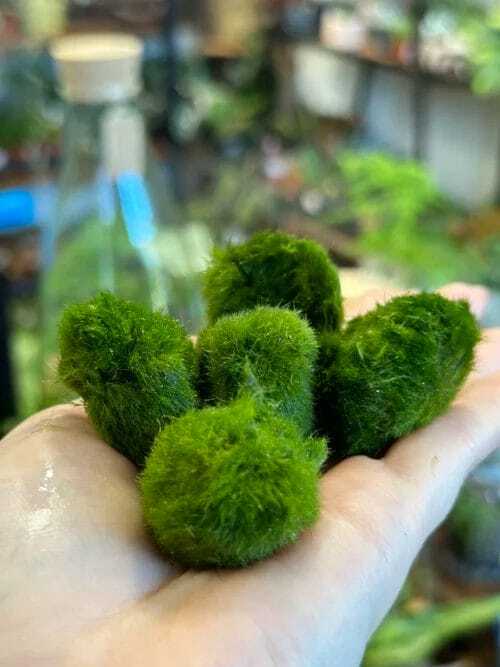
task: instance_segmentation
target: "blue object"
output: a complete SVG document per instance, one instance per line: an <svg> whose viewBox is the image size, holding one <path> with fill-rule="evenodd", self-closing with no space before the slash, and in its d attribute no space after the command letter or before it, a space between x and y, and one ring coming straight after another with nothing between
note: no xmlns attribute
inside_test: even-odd
<svg viewBox="0 0 500 667"><path fill-rule="evenodd" d="M121 206L121 210L127 231L129 239L132 245L137 248L145 247L153 241L155 237L154 215L150 197L144 179L138 174L129 172L123 174L118 177L116 182L118 194Z"/></svg>
<svg viewBox="0 0 500 667"><path fill-rule="evenodd" d="M48 184L33 187L29 189L23 188L16 188L4 190L0 190L0 233L12 233L33 227L39 226L42 222L47 221L55 201L56 189L54 185Z"/></svg>
<svg viewBox="0 0 500 667"><path fill-rule="evenodd" d="M53 218L57 192L56 186L52 184L43 184L28 189L17 188L0 191L0 234L11 233L35 227L43 227L54 232ZM156 233L153 208L146 184L141 175L129 172L119 176L116 181L116 189L121 210L130 242L135 247L139 248L147 246L154 240ZM84 217L97 214L96 201L103 221L114 220L115 214L115 205L112 185L103 178L76 193L67 205L65 218L68 225Z"/></svg>
<svg viewBox="0 0 500 667"><path fill-rule="evenodd" d="M14 189L0 192L0 232L13 231L23 229L34 225L36 216L36 208L33 195L29 191L21 189Z"/></svg>

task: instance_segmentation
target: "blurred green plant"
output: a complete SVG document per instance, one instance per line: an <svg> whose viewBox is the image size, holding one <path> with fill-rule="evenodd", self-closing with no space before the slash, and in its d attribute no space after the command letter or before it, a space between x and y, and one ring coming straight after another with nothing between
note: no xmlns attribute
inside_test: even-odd
<svg viewBox="0 0 500 667"><path fill-rule="evenodd" d="M486 16L469 20L464 27L464 33L469 46L469 57L472 67L472 87L474 92L480 95L490 95L500 93L500 8L492 8Z"/></svg>
<svg viewBox="0 0 500 667"><path fill-rule="evenodd" d="M180 90L183 100L174 122L176 135L185 139L191 139L199 129L204 129L218 141L222 142L244 136L252 139L259 136L265 130L273 113L274 105L275 78L269 55L268 42L264 35L251 35L245 55L235 59L228 59L216 74L207 64L198 60L184 65Z"/></svg>
<svg viewBox="0 0 500 667"><path fill-rule="evenodd" d="M341 152L336 159L310 145L301 145L286 157L294 165L297 178L297 194L288 199L265 178L259 156L251 155L240 162L220 162L213 177L213 185L187 204L185 219L205 225L216 243L222 244L231 238L241 239L257 229L278 228L285 223L289 215L300 214L306 227L309 219L323 224L349 230L345 248L349 255L376 262L386 272L396 274L398 279L417 287L433 288L450 281L461 280L483 283L493 287L500 285L500 232L478 237L457 234L457 230L474 226L468 215L442 195L425 167L414 161L400 159L385 153L358 152L351 150ZM315 211L305 210L304 203L310 194Z"/></svg>
<svg viewBox="0 0 500 667"><path fill-rule="evenodd" d="M18 401L17 407L18 417L22 419L26 418L35 413L40 408L40 391L39 368L40 342L36 331L30 328L25 328L17 327L14 332L12 349L13 359L17 389L16 394Z"/></svg>
<svg viewBox="0 0 500 667"><path fill-rule="evenodd" d="M58 131L60 124L60 115L55 112L54 80L50 66L44 54L19 48L10 52L0 63L0 148L11 150L52 139Z"/></svg>
<svg viewBox="0 0 500 667"><path fill-rule="evenodd" d="M451 12L458 18L463 20L466 19L484 17L486 10L486 4L480 0L421 0L422 4L425 4L429 10L446 10Z"/></svg>
<svg viewBox="0 0 500 667"><path fill-rule="evenodd" d="M464 213L443 196L424 167L417 162L399 159L383 153L368 153L348 151L338 157L339 174L344 186L344 205L334 212L334 220L346 220L354 218L360 221L361 233L354 246L362 256L376 258L387 268L396 269L403 279L419 287L431 288L452 280L482 281L488 268L477 249L472 245L460 245L449 233L450 221L463 217Z"/></svg>
<svg viewBox="0 0 500 667"><path fill-rule="evenodd" d="M257 120L258 116L266 110L266 99L262 94L255 92L240 93L225 85L212 83L212 101L205 119L205 123L216 135L221 140L228 139L247 132L251 132Z"/></svg>
<svg viewBox="0 0 500 667"><path fill-rule="evenodd" d="M362 667L410 667L422 664L454 640L487 628L492 625L500 613L500 594L488 598L464 601L444 605L434 606L414 614L397 610L391 613L372 639L368 647Z"/></svg>
<svg viewBox="0 0 500 667"><path fill-rule="evenodd" d="M52 122L36 110L31 109L27 106L21 107L14 103L9 102L7 103L0 103L0 148L11 151L17 149L30 145L37 144L50 139L50 137L55 135L56 129Z"/></svg>
<svg viewBox="0 0 500 667"><path fill-rule="evenodd" d="M289 143L301 143L305 136L311 137L318 126L318 119L312 114L297 108L282 109L276 102L276 77L268 34L253 34L249 39L245 53L237 58L230 58L213 68L205 61L194 58L182 64L179 86L182 101L171 122L175 136L184 141L193 139L198 131L203 130L216 142L225 142L242 138L255 145L263 135L270 133Z"/></svg>
<svg viewBox="0 0 500 667"><path fill-rule="evenodd" d="M469 566L488 570L492 576L500 577L500 498L496 492L496 488L492 485L490 490L476 486L469 482L460 495L448 522L448 528L452 547L459 558L465 560Z"/></svg>
<svg viewBox="0 0 500 667"><path fill-rule="evenodd" d="M427 171L417 162L398 159L383 153L367 153L347 151L338 156L339 170L348 187L349 208L359 217L389 220L394 222L402 220L405 227L413 224L431 208L443 206L444 202L436 186Z"/></svg>

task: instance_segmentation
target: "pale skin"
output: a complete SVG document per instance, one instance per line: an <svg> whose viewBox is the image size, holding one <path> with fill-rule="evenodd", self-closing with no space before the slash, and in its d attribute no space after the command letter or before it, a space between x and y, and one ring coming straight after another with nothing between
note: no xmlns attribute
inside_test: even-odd
<svg viewBox="0 0 500 667"><path fill-rule="evenodd" d="M0 445L0 667L166 667L354 667L360 663L367 640L386 615L424 541L447 515L467 474L500 444L500 330L490 330L479 347L476 371L446 415L394 445L384 459L377 461L362 457L350 458L327 473L321 481L322 513L318 524L295 544L270 559L244 570L220 572L183 571L169 564L156 550L143 527L133 465L98 439L81 406L59 406L32 417L9 434ZM453 286L444 290L449 297L466 297L479 315L489 297L482 288ZM347 306L349 316L364 311L392 294L373 294Z"/></svg>

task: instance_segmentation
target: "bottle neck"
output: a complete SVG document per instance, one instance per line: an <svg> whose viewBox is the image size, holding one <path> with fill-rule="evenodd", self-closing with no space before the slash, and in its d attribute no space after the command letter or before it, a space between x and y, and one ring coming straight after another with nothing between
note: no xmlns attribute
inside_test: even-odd
<svg viewBox="0 0 500 667"><path fill-rule="evenodd" d="M77 130L80 128L86 128L94 130L100 130L101 120L103 116L119 109L136 109L136 98L130 97L117 101L111 101L103 103L87 103L67 101L65 105L64 122L64 128L76 126Z"/></svg>
<svg viewBox="0 0 500 667"><path fill-rule="evenodd" d="M116 178L119 173L132 171L142 174L145 168L145 152L146 136L144 120L135 103L134 97L122 101L105 104L88 104L74 103L66 106L63 140L63 152L62 156L63 172L69 170L74 181L77 172L84 181L93 180L98 172L103 173L112 178Z"/></svg>

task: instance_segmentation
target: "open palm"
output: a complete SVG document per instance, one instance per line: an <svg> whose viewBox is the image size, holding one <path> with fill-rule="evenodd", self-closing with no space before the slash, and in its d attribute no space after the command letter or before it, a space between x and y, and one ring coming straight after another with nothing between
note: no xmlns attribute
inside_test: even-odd
<svg viewBox="0 0 500 667"><path fill-rule="evenodd" d="M316 526L295 544L266 561L240 571L183 571L166 562L156 550L143 527L134 466L100 440L80 406L61 406L36 415L11 432L0 445L0 667L83 666L268 667L353 667L361 661L366 642L392 604L413 561L426 538L447 515L468 472L500 444L500 331L490 330L480 346L476 373L445 417L396 444L382 461L354 457L333 468L322 480L322 515ZM454 288L447 294L466 296L479 311L485 294L474 289ZM376 295L348 307L350 314L372 307Z"/></svg>

